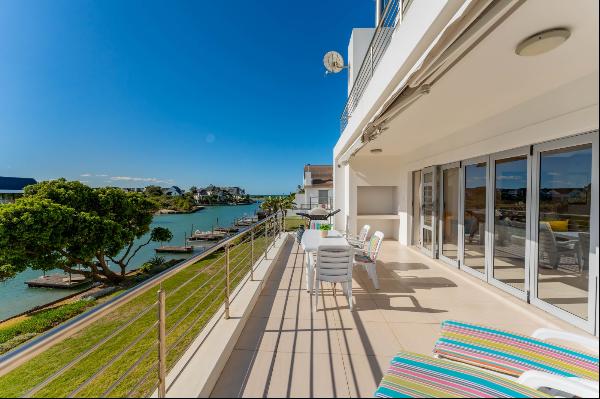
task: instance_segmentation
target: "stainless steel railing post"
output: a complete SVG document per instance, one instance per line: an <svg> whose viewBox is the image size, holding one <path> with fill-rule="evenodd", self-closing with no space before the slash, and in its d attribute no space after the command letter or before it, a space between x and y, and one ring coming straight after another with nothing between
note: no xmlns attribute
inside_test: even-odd
<svg viewBox="0 0 600 399"><path fill-rule="evenodd" d="M265 260L267 259L268 247L268 233L269 221L268 219L265 223L265 234L264 232L265 242L264 258Z"/></svg>
<svg viewBox="0 0 600 399"><path fill-rule="evenodd" d="M167 347L166 342L166 298L165 291L161 288L158 292L158 397L162 398L166 397L166 351Z"/></svg>
<svg viewBox="0 0 600 399"><path fill-rule="evenodd" d="M226 257L226 287L225 310L225 319L229 319L230 317L230 250L229 245L225 245Z"/></svg>
<svg viewBox="0 0 600 399"><path fill-rule="evenodd" d="M250 280L253 281L254 279L253 273L254 269L254 229L252 226L251 231L251 253L250 260L251 258L250 265Z"/></svg>

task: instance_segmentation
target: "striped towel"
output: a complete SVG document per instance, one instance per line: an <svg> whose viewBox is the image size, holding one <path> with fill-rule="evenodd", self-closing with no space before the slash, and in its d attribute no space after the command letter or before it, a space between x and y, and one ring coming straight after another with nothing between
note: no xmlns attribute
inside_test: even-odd
<svg viewBox="0 0 600 399"><path fill-rule="evenodd" d="M513 376L519 376L524 372L530 370L542 371L568 377L578 377L598 381L599 367L599 360L597 355L592 355L577 351L529 337L486 327L454 321L444 321L442 325L441 337L435 345L434 353L441 357L470 364Z"/></svg>
<svg viewBox="0 0 600 399"><path fill-rule="evenodd" d="M550 397L542 392L529 388L508 379L490 373L483 370L421 355L409 353L399 353L392 360L388 371L382 380L379 387L375 393L375 397L393 398L458 397L500 398L521 397Z"/></svg>

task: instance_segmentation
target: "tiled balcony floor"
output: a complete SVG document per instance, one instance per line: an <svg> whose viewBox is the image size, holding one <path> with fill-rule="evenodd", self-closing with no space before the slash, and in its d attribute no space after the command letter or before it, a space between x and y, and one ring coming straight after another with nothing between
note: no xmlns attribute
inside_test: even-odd
<svg viewBox="0 0 600 399"><path fill-rule="evenodd" d="M518 300L491 286L393 241L384 242L378 268L380 291L374 290L365 272L355 268L353 289L354 311L350 311L346 300L339 288L334 298L330 285L325 283L325 301L319 300L319 311L314 313L311 298L305 289L305 273L302 251L289 240L216 386L212 393L212 397L371 397L393 355L400 350L430 354L438 335L440 322L447 319L475 322L523 333L530 333L540 327L558 328L583 333L558 319Z"/></svg>

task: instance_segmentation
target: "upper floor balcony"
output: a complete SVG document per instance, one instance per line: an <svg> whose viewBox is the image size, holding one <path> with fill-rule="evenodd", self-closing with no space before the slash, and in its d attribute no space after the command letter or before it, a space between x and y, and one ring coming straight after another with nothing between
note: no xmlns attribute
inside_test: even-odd
<svg viewBox="0 0 600 399"><path fill-rule="evenodd" d="M374 74L378 65L387 49L397 25L402 21L402 17L409 7L413 0L388 0L383 2L383 7L378 25L373 29L365 29L364 32L355 32L362 37L352 39L349 52L350 61L349 70L349 91L347 100L343 111L340 118L340 128L342 133L347 125L349 120L361 99L363 94ZM370 38L368 46L360 45L365 42L365 35ZM355 61L362 58L362 62Z"/></svg>

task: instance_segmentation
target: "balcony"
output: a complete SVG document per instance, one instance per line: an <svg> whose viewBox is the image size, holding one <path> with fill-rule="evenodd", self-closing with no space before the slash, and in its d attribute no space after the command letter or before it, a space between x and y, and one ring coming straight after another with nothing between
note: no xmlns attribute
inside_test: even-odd
<svg viewBox="0 0 600 399"><path fill-rule="evenodd" d="M362 96L373 76L379 63L384 55L393 35L396 26L401 20L403 15L411 4L412 0L389 0L384 2L385 4L378 26L376 27L362 63L358 72L352 83L352 88L349 94L343 111L340 118L340 132L344 131L352 114L358 105Z"/></svg>
<svg viewBox="0 0 600 399"><path fill-rule="evenodd" d="M430 354L443 320L453 319L529 334L541 326L585 334L574 327L495 288L394 241L385 241L377 265L381 290L375 290L363 269L356 268L353 277L354 310L350 311L344 296L327 284L318 312L313 312L312 299L305 289L304 255L291 234L281 231L283 219L276 215L217 245L210 252L186 262L140 285L41 337L0 358L0 393L4 396L158 397L337 396L371 397L392 357L399 350ZM166 294L155 301L158 286Z"/></svg>
<svg viewBox="0 0 600 399"><path fill-rule="evenodd" d="M355 269L353 291L355 307L352 313L339 289L335 297L329 287L325 287L324 308L321 300L318 313L312 310L311 298L305 289L305 273L302 250L289 239L232 353L212 392L212 397L372 397L375 390L393 355L400 349L430 355L442 321L451 319L474 322L512 331L528 334L541 327L557 328L584 334L575 328L472 277L448 267L394 241L385 241L378 265L381 286L379 291L374 290L365 272Z"/></svg>

